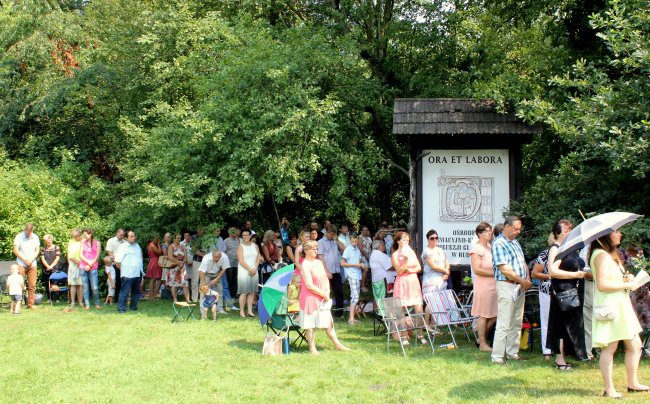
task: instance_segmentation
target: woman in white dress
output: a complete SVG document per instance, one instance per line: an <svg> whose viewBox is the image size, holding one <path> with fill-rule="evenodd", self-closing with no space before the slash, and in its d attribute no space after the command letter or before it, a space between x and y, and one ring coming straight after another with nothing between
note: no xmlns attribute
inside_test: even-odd
<svg viewBox="0 0 650 404"><path fill-rule="evenodd" d="M238 274L237 281L239 297L240 317L245 318L247 314L250 317L254 317L253 308L254 296L258 289L259 276L258 275L258 267L261 261L261 256L258 245L251 242L251 231L247 229L242 229L241 234L243 240L240 244L237 251L238 261ZM248 311L245 315L245 303L248 307Z"/></svg>

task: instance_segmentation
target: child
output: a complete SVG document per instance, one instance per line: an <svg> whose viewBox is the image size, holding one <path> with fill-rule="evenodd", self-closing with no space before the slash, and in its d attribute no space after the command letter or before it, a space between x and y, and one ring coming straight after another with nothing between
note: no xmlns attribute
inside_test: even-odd
<svg viewBox="0 0 650 404"><path fill-rule="evenodd" d="M105 305L112 305L115 293L115 270L113 266L113 262L111 256L106 256L103 260L105 266L105 270L107 277L108 294L105 301Z"/></svg>
<svg viewBox="0 0 650 404"><path fill-rule="evenodd" d="M294 274L292 278L291 282L288 288L288 302L287 313L296 313L300 311L299 299L299 295L301 283L301 275Z"/></svg>
<svg viewBox="0 0 650 404"><path fill-rule="evenodd" d="M6 287L8 291L11 298L11 314L20 314L20 307L22 300L23 293L25 290L24 278L19 273L19 266L16 264L12 264L10 268L11 275L7 278Z"/></svg>
<svg viewBox="0 0 650 404"><path fill-rule="evenodd" d="M216 303L219 297L218 292L211 290L207 283L200 283L199 289L202 295L201 302L200 301L201 319L207 319L207 310L210 309L212 310L213 321L216 321L217 315L217 307Z"/></svg>
<svg viewBox="0 0 650 404"><path fill-rule="evenodd" d="M349 317L348 324L353 325L359 322L355 320L356 306L359 300L360 288L362 276L362 271L366 270L364 265L361 260L362 258L361 252L358 246L358 236L354 233L350 238L350 245L346 247L342 255L341 266L345 268L347 277L350 287L351 294L350 299Z"/></svg>

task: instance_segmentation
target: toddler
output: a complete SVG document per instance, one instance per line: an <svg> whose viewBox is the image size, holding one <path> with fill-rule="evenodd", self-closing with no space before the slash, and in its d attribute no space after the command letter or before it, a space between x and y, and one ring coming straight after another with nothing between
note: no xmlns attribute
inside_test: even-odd
<svg viewBox="0 0 650 404"><path fill-rule="evenodd" d="M105 266L105 270L107 277L107 281L108 293L105 301L105 305L112 305L115 293L115 270L113 266L113 262L111 256L106 256L103 260Z"/></svg>
<svg viewBox="0 0 650 404"><path fill-rule="evenodd" d="M288 288L288 302L287 313L296 313L300 311L299 299L299 295L301 284L301 275L294 274L292 278L291 282Z"/></svg>
<svg viewBox="0 0 650 404"><path fill-rule="evenodd" d="M12 264L10 268L11 275L7 277L6 288L8 291L11 298L11 314L19 314L22 300L23 293L25 290L24 278L19 273L19 266L16 264Z"/></svg>
<svg viewBox="0 0 650 404"><path fill-rule="evenodd" d="M212 311L213 321L216 321L217 315L217 307L216 303L219 297L218 292L211 290L207 283L201 283L199 287L202 296L200 304L201 316L202 320L207 318L207 312L210 308Z"/></svg>

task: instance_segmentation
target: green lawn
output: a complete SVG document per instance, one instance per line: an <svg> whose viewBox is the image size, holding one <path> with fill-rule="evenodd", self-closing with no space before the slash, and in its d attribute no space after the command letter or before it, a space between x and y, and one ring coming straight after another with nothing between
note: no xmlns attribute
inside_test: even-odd
<svg viewBox="0 0 650 404"><path fill-rule="evenodd" d="M266 402L394 402L483 401L589 402L597 399L603 388L597 364L581 364L570 374L558 372L538 354L523 353L529 361L500 366L490 364L489 355L480 352L465 340L458 350L437 349L433 356L428 348L409 348L408 357L403 357L394 344L387 354L385 337L373 337L371 319L352 327L343 322L336 325L341 340L353 350L348 353L336 352L323 333L318 331L317 343L322 355L315 358L302 349L280 357L264 357L260 354L264 333L256 319L241 319L235 313L219 317L217 322L207 321L172 324L170 302L141 302L139 312L119 316L113 307L98 311L64 313L61 306L42 306L36 311L23 310L21 316L10 315L8 309L0 310L0 321L5 337L0 347L0 402L249 402L257 399ZM615 369L616 387L623 392L626 386L622 357L618 357ZM643 359L640 372L642 382L650 382L650 360ZM625 394L627 399L648 402L649 394Z"/></svg>

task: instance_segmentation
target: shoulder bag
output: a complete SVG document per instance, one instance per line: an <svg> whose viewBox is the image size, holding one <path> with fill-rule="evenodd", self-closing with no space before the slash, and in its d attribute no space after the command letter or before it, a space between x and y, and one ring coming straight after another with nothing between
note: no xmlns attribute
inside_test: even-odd
<svg viewBox="0 0 650 404"><path fill-rule="evenodd" d="M578 293L578 289L574 287L570 289L556 293L555 294L559 307L561 311L569 311L578 308L580 305L580 301Z"/></svg>
<svg viewBox="0 0 650 404"><path fill-rule="evenodd" d="M282 354L282 337L280 336L269 333L267 333L264 342L262 350L262 355L269 356L278 356Z"/></svg>

